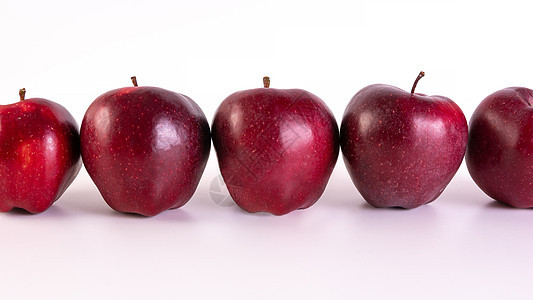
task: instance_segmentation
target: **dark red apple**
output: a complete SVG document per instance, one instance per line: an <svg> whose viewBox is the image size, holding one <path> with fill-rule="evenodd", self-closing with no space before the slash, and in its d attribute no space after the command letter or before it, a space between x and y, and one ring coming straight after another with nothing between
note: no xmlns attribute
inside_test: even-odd
<svg viewBox="0 0 533 300"><path fill-rule="evenodd" d="M496 200L518 208L524 208L533 207L533 148L533 90L521 87L511 87L495 92L484 99L477 108L471 118L470 122L469 141L466 156L466 164L471 175L476 184L489 196Z"/></svg>
<svg viewBox="0 0 533 300"><path fill-rule="evenodd" d="M198 184L206 164L210 149L210 135L208 123L202 111L195 102L185 95L155 87L137 87L136 78L132 77L135 86L112 90L98 97L87 110L81 126L81 136L82 156L85 167L107 204L117 211L135 213L147 216L153 216L169 209L181 207L191 198Z"/></svg>
<svg viewBox="0 0 533 300"><path fill-rule="evenodd" d="M269 89L269 78L264 77L264 88L240 91L228 96L221 104L215 114L212 131L213 141L222 175L232 198L243 210L250 212L269 212L275 215L283 215L295 210L307 208L314 204L322 194L337 160L339 148L338 139L338 126L331 112L320 98L304 90L298 89Z"/></svg>
<svg viewBox="0 0 533 300"><path fill-rule="evenodd" d="M81 168L80 151L80 140L77 123L70 113L62 106L49 100L39 98L25 99L25 91L23 88L20 92L20 102L0 106L0 212L6 212L16 208L21 208L31 213L39 213L48 209L63 193L75 178Z"/></svg>
<svg viewBox="0 0 533 300"><path fill-rule="evenodd" d="M346 166L355 185L365 200L374 207L393 207L414 208L433 201L441 194L458 169L465 153L468 132L466 119L460 108L450 99L440 96L428 96L414 92L417 82L425 74L421 72L417 78L410 93L396 87L380 84L371 85L362 89L352 98L345 111L341 126L341 146Z"/></svg>

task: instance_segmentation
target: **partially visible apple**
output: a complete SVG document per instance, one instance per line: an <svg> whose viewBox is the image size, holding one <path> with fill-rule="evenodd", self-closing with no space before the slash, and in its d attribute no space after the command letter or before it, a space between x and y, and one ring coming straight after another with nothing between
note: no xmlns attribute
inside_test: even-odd
<svg viewBox="0 0 533 300"><path fill-rule="evenodd" d="M16 208L21 208L31 213L40 213L48 209L63 193L76 177L81 167L80 152L80 141L77 123L70 113L62 106L49 100L39 98L25 99L25 89L20 89L20 102L0 106L0 212L6 212Z"/></svg>
<svg viewBox="0 0 533 300"><path fill-rule="evenodd" d="M414 208L433 201L441 194L458 169L465 153L468 132L466 119L460 108L450 99L440 96L428 96L414 92L418 80L425 75L421 71L414 83L410 93L396 87L380 84L371 85L362 89L352 98L345 111L341 126L341 146L346 166L355 185L365 200L375 207L393 207Z"/></svg>
<svg viewBox="0 0 533 300"><path fill-rule="evenodd" d="M470 121L469 141L466 156L466 163L471 176L477 185L489 196L496 200L518 208L524 208L533 207L533 144L533 90L522 87L510 87L498 91L488 96L482 101L473 114Z"/></svg>
<svg viewBox="0 0 533 300"><path fill-rule="evenodd" d="M275 215L283 215L295 210L307 208L314 204L322 195L337 159L339 150L338 137L338 127L333 115L324 102L316 96L304 90L298 89L269 89L270 80L265 76L263 88L240 91L228 96L221 104L215 114L212 131L213 141L222 175L232 199L243 209L249 212L269 212Z"/></svg>
<svg viewBox="0 0 533 300"><path fill-rule="evenodd" d="M107 204L117 211L135 213L147 216L153 216L169 209L181 207L191 198L195 191L207 162L210 150L210 134L208 122L199 106L187 96L156 87L138 87L136 78L132 77L134 86L112 90L98 97L89 107L84 117L81 128L82 157L85 167Z"/></svg>

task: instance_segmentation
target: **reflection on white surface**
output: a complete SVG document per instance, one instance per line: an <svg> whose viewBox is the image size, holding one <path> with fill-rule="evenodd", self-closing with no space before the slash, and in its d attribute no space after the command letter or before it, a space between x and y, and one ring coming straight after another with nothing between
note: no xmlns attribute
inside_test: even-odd
<svg viewBox="0 0 533 300"><path fill-rule="evenodd" d="M442 196L433 203L413 210L372 208L361 199L342 164L337 165L324 195L315 206L280 217L264 214L247 214L236 206L222 207L213 203L208 194L210 180L219 173L215 162L211 159L197 192L188 205L152 218L116 213L104 203L85 171L52 209L44 214L33 216L22 213L0 214L0 234L3 238L2 255L11 259L4 261L0 282L14 287L3 292L15 296L29 280L37 289L24 290L24 294L36 297L46 295L77 295L82 298L129 296L134 299L169 296L169 286L179 285L179 294L195 298L214 298L230 293L234 299L248 299L251 294L258 293L267 298L277 297L283 291L281 298L299 298L303 297L340 298L356 294L369 298L389 299L393 298L426 299L475 298L479 294L489 293L488 298L504 295L511 297L520 296L529 283L533 261L533 251L531 210L517 210L494 204L477 188L464 172L454 179ZM503 275L512 277L513 290L506 285L491 285L487 288L487 282L500 282ZM275 288L266 290L264 283ZM61 286L54 284L61 278Z"/></svg>

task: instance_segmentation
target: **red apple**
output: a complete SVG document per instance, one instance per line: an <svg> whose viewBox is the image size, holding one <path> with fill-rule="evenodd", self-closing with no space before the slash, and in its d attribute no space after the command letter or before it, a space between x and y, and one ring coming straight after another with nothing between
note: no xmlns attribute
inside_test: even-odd
<svg viewBox="0 0 533 300"><path fill-rule="evenodd" d="M298 89L269 89L269 79L265 76L264 83L265 87L237 92L229 96L221 103L214 117L212 132L214 145L223 178L234 201L244 210L250 212L269 212L275 215L282 215L298 209L308 208L316 202L323 192L336 162L339 150L338 139L338 127L331 112L320 98L304 90Z"/></svg>
<svg viewBox="0 0 533 300"><path fill-rule="evenodd" d="M421 72L417 78L410 93L396 87L380 84L371 85L362 89L352 98L345 111L341 126L341 146L346 166L355 185L365 200L374 207L393 207L414 208L433 201L439 196L457 171L464 156L467 143L467 122L461 109L450 99L440 96L428 96L414 92L417 82L425 74Z"/></svg>
<svg viewBox="0 0 533 300"><path fill-rule="evenodd" d="M63 193L75 178L81 168L79 132L77 123L70 113L62 106L54 102L40 98L24 99L25 91L23 88L20 92L20 102L0 106L0 212L6 212L16 208L21 208L31 213L39 213L48 209Z"/></svg>
<svg viewBox="0 0 533 300"><path fill-rule="evenodd" d="M488 195L494 199L512 206L522 208L533 207L533 185L531 180L533 173L533 90L521 87L511 87L495 92L484 99L477 108L471 118L470 122L469 141L466 156L467 167L475 183Z"/></svg>
<svg viewBox="0 0 533 300"><path fill-rule="evenodd" d="M181 207L191 198L198 184L206 164L210 149L210 135L208 123L201 109L187 96L156 87L138 87L134 76L134 87L126 87L110 91L98 97L87 110L81 126L81 136L82 156L85 167L107 204L117 211L135 213L147 216L153 216L169 209Z"/></svg>

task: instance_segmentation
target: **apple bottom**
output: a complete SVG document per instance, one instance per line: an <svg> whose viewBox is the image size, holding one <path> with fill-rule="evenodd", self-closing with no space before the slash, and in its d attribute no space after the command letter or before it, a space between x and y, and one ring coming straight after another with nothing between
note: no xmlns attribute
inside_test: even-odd
<svg viewBox="0 0 533 300"><path fill-rule="evenodd" d="M244 210L251 213L262 212L268 212L278 216L287 214L295 210L304 209L308 208L317 202L325 189L329 176L325 177L325 182L316 184L311 187L306 183L305 176L299 176L296 178L285 178L280 181L275 179L267 180L246 180L246 184L243 183L242 173L241 175L232 176L226 181L229 192L232 198L239 207ZM228 178L227 174L224 178Z"/></svg>
<svg viewBox="0 0 533 300"><path fill-rule="evenodd" d="M98 189L102 195L105 201L112 209L118 212L137 214L149 217L155 216L165 211L179 208L186 204L192 196L194 192L184 195L182 195L178 198L173 198L172 195L159 196L157 202L148 199L156 197L154 193L144 194L147 196L142 196L143 194L138 194L134 195L130 193L126 193L119 198L116 197L102 189ZM111 200L113 199L119 199L117 200Z"/></svg>
<svg viewBox="0 0 533 300"><path fill-rule="evenodd" d="M0 212L8 212L15 208L19 208L34 214L43 212L50 208L53 203L58 200L74 179L73 177L77 174L79 168L65 172L60 170L54 165L44 163L30 170L20 171L12 173L12 176L0 178L0 185L2 188L0 200ZM6 174L7 170L24 169L23 167L12 166L10 167L5 164L0 164L0 173Z"/></svg>
<svg viewBox="0 0 533 300"><path fill-rule="evenodd" d="M291 149L295 151L286 151L281 155L275 155L265 150L273 148L265 148L258 152L240 150L230 155L226 155L224 160L220 160L221 164L221 172L231 197L239 207L248 212L269 212L275 215L284 215L294 210L307 208L315 204L324 191L331 174L334 164L321 163L324 161L332 161L335 157L335 152L320 151L315 152L310 148L305 151L301 149ZM247 154L256 154L256 160L246 160Z"/></svg>
<svg viewBox="0 0 533 300"><path fill-rule="evenodd" d="M318 193L310 194L304 189L298 191L292 190L289 193L276 190L270 190L266 191L256 187L251 187L255 192L247 192L245 188L236 186L228 185L229 192L232 198L240 208L250 213L263 212L268 212L278 216L287 214L295 210L305 209L308 208L317 202L323 191Z"/></svg>
<svg viewBox="0 0 533 300"><path fill-rule="evenodd" d="M169 159L158 161L154 159L121 164L108 164L105 168L102 163L98 172L98 176L94 176L95 171L91 169L92 178L106 203L113 209L120 212L140 214L146 216L154 216L166 210L178 208L186 204L193 195L202 174L191 175L196 169L190 170L178 161ZM129 165L138 167L128 167Z"/></svg>
<svg viewBox="0 0 533 300"><path fill-rule="evenodd" d="M504 149L504 145L496 141L490 141L484 136L477 136L476 131L473 130L466 161L470 175L479 188L491 198L501 203L518 208L529 208L533 207L533 185L531 179L533 176L533 151L528 149L528 147L518 148L510 148ZM528 136L523 136L523 140L533 140L533 133ZM480 142L480 137L484 140Z"/></svg>
<svg viewBox="0 0 533 300"><path fill-rule="evenodd" d="M441 158L448 161L456 161L456 165L441 165L435 161L439 159L438 153L433 157L425 157L419 152L413 153L419 153L419 159L415 160L402 159L394 162L384 159L381 163L373 164L365 160L365 162L357 161L357 165L350 165L350 160L344 157L345 164L351 166L348 170L353 181L356 187L364 199L371 205L378 208L387 207L399 207L409 209L415 208L432 202L439 197L451 180L456 172L461 162L461 158L450 155ZM392 166L389 168L383 169L379 167L389 164ZM377 162L379 158L374 157L373 161Z"/></svg>

